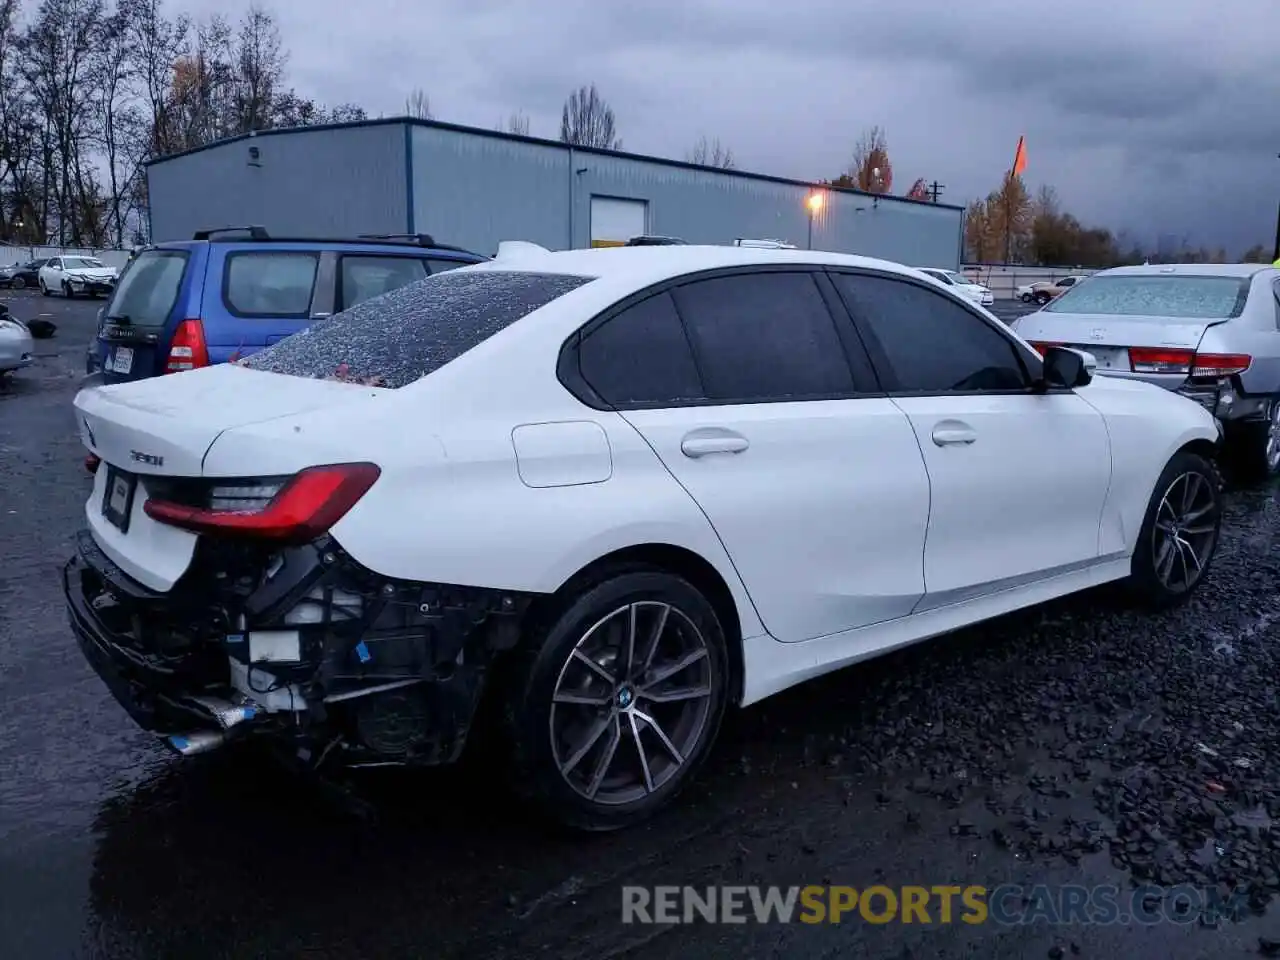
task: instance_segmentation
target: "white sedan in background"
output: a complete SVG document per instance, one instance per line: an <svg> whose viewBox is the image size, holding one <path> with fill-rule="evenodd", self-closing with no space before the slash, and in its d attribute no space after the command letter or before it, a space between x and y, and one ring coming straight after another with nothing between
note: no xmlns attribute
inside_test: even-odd
<svg viewBox="0 0 1280 960"><path fill-rule="evenodd" d="M982 306L989 306L994 304L994 294L988 287L973 281L961 273L956 271L939 268L921 268L922 271L945 285L953 287L960 295Z"/></svg>
<svg viewBox="0 0 1280 960"><path fill-rule="evenodd" d="M803 681L919 640L1114 580L1155 606L1183 601L1206 576L1217 544L1220 512L1215 420L1197 404L1149 384L1091 376L1087 354L1061 348L1037 353L995 319L899 264L831 253L712 246L654 246L551 253L529 244L504 244L493 261L434 276L339 313L240 362L79 392L74 411L95 478L76 552L63 571L68 613L84 653L134 718L186 755L244 737L267 738L310 765L441 764L457 759L483 702L502 723L514 785L559 821L588 831L625 827L666 804L707 757L726 708L750 705Z"/></svg>
<svg viewBox="0 0 1280 960"><path fill-rule="evenodd" d="M112 292L120 274L117 269L94 257L74 255L65 255L49 259L38 271L38 281L41 292L47 296L53 293L59 293L68 298L79 295L107 296Z"/></svg>
<svg viewBox="0 0 1280 960"><path fill-rule="evenodd" d="M25 324L10 315L7 307L0 305L0 377L32 364L34 355L33 338Z"/></svg>

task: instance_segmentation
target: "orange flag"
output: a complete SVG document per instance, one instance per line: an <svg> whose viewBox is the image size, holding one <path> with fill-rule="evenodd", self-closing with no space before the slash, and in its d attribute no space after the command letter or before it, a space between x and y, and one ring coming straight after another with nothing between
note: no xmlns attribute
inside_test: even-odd
<svg viewBox="0 0 1280 960"><path fill-rule="evenodd" d="M1012 175L1016 177L1021 175L1025 170L1027 161L1024 137L1020 135L1016 150L1012 170Z"/></svg>

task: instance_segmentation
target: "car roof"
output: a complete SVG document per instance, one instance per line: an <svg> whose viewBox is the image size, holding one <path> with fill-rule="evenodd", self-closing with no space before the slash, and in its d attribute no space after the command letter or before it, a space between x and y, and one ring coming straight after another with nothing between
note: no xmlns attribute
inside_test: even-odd
<svg viewBox="0 0 1280 960"><path fill-rule="evenodd" d="M238 250L257 249L269 250L276 246L294 249L301 247L322 250L335 249L369 251L408 251L446 258L485 260L483 254L448 245L426 246L406 241L400 242L369 238L336 239L332 238L299 238L277 237L261 240L246 238L189 239L160 241L138 251L142 253L149 249L170 250L190 250L197 247L215 244L225 247L233 247Z"/></svg>
<svg viewBox="0 0 1280 960"><path fill-rule="evenodd" d="M613 247L556 251L521 244L508 254L500 248L496 258L465 269L474 271L507 270L564 274L633 283L641 285L698 272L731 267L793 265L849 267L895 273L905 276L927 276L921 271L903 264L875 258L813 250L797 250L711 245Z"/></svg>
<svg viewBox="0 0 1280 960"><path fill-rule="evenodd" d="M1266 264L1244 263L1181 263L1177 264L1149 264L1111 268L1094 274L1094 276L1200 276L1229 277L1247 279L1262 271L1274 269Z"/></svg>

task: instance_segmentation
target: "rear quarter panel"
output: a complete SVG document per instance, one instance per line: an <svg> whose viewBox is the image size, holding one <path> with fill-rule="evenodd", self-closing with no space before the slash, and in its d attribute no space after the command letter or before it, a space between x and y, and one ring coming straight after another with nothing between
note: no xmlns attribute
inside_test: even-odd
<svg viewBox="0 0 1280 960"><path fill-rule="evenodd" d="M682 547L705 559L719 572L734 597L744 637L765 632L730 560L707 518L636 431L619 414L588 409L565 391L553 375L560 341L537 337L538 347L527 351L519 341L499 348L501 334L408 388L372 391L367 401L233 429L218 437L205 457L205 475L237 476L291 472L314 463L364 461L378 463L383 475L364 498L332 529L336 539L358 562L387 577L552 593L583 567L616 550L649 543ZM534 487L522 479L513 436L522 426L573 423L566 436L600 436L608 467L606 479ZM593 450L590 463L601 462Z"/></svg>
<svg viewBox="0 0 1280 960"><path fill-rule="evenodd" d="M1161 472L1179 449L1196 439L1217 443L1218 431L1213 417L1199 405L1177 394L1152 385L1124 378L1099 377L1077 393L1104 415L1110 439L1113 471L1100 529L1100 553L1133 552L1149 501Z"/></svg>
<svg viewBox="0 0 1280 960"><path fill-rule="evenodd" d="M1274 277L1280 277L1280 271L1265 271L1253 279L1249 296L1241 316L1209 328L1200 342L1199 353L1248 354L1252 359L1250 367L1240 378L1244 391L1249 394L1280 394L1280 311L1272 285Z"/></svg>

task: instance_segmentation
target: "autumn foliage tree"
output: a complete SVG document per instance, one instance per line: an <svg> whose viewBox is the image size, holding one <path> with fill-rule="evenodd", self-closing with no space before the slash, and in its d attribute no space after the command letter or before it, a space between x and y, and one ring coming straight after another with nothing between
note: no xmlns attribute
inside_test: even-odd
<svg viewBox="0 0 1280 960"><path fill-rule="evenodd" d="M892 191L893 173L884 129L874 125L861 135L855 146L851 163L845 172L830 182L833 186L856 189L869 193L886 194Z"/></svg>

